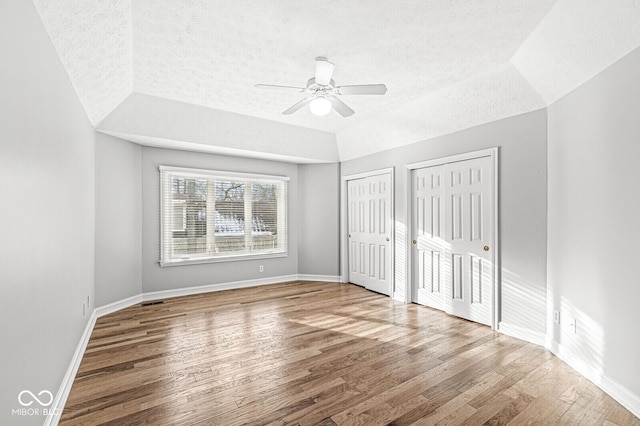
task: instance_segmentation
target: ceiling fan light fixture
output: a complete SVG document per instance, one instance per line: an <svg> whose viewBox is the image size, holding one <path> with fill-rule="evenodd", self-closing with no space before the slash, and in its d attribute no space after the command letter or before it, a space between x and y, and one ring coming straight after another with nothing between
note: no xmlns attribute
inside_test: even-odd
<svg viewBox="0 0 640 426"><path fill-rule="evenodd" d="M330 113L332 108L332 104L327 98L323 97L317 97L311 101L309 105L310 110L314 115L319 116L324 116Z"/></svg>

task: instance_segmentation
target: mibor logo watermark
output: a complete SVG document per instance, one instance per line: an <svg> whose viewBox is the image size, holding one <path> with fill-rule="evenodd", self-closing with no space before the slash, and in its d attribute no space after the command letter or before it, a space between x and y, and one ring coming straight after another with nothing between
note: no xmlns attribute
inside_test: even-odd
<svg viewBox="0 0 640 426"><path fill-rule="evenodd" d="M42 390L36 394L29 390L22 390L18 395L18 403L22 406L11 410L11 414L17 416L37 416L55 414L57 409L53 409L47 408L53 403L53 396L51 392L47 390Z"/></svg>

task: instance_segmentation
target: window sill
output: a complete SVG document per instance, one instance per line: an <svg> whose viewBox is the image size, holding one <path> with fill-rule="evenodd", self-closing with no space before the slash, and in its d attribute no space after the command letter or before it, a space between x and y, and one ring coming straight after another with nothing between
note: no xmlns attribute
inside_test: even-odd
<svg viewBox="0 0 640 426"><path fill-rule="evenodd" d="M170 267L188 265L215 263L223 263L228 262L252 260L272 258L277 258L288 257L288 252L279 252L277 253L267 253L251 255L236 255L209 257L203 257L184 259L178 259L167 261L159 261L160 267Z"/></svg>

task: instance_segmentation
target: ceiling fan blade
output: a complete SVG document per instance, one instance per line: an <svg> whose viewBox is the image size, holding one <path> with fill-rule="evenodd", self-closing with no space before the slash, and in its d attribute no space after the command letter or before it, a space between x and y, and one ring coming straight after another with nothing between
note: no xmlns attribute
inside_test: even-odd
<svg viewBox="0 0 640 426"><path fill-rule="evenodd" d="M387 90L386 86L383 84L369 84L365 85L351 85L335 87L340 95L384 95Z"/></svg>
<svg viewBox="0 0 640 426"><path fill-rule="evenodd" d="M281 113L284 115L288 115L292 114L311 102L314 98L315 97L308 97L304 99L303 99L292 106L286 110Z"/></svg>
<svg viewBox="0 0 640 426"><path fill-rule="evenodd" d="M328 98L332 105L333 109L337 111L338 113L344 117L347 117L352 115L356 112L353 110L346 104L342 101L336 97L332 96L328 97Z"/></svg>
<svg viewBox="0 0 640 426"><path fill-rule="evenodd" d="M334 64L330 62L324 57L317 57L316 60L315 78L315 82L320 85L326 86L330 83L334 68Z"/></svg>
<svg viewBox="0 0 640 426"><path fill-rule="evenodd" d="M255 87L261 89L278 89L289 90L293 91L302 92L306 90L306 88L290 86L279 85L261 84L256 84Z"/></svg>

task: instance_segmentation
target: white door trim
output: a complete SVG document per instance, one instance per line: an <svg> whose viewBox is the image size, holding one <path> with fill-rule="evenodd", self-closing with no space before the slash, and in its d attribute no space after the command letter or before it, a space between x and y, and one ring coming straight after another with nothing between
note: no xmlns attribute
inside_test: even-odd
<svg viewBox="0 0 640 426"><path fill-rule="evenodd" d="M386 168L365 172L354 174L342 176L342 180L345 181L370 177L373 176L385 174L391 174L392 178L394 174L395 168L391 166L390 168Z"/></svg>
<svg viewBox="0 0 640 426"><path fill-rule="evenodd" d="M409 230L412 222L413 203L411 174L413 170L426 167L441 165L472 159L491 156L494 173L493 198L493 233L494 249L493 275L494 279L493 286L493 302L492 329L497 330L500 318L501 304L500 296L501 278L501 257L499 233L499 153L499 147L491 148L417 162L405 165L407 206L404 220ZM413 299L413 279L412 232L406 232L405 239L405 250L406 254L404 274L407 278L405 282L405 302L410 304Z"/></svg>
<svg viewBox="0 0 640 426"><path fill-rule="evenodd" d="M395 166L388 168L378 169L365 172L342 176L341 180L340 213L340 270L342 282L349 282L348 233L348 199L347 182L351 180L386 174L390 174L390 190L391 202L390 211L391 215L390 232L390 254L391 258L390 283L390 297L394 297L395 291Z"/></svg>
<svg viewBox="0 0 640 426"><path fill-rule="evenodd" d="M439 158L431 159L405 165L405 168L410 170L427 167L451 163L483 157L496 156L497 158L498 151L498 147L491 148L475 151Z"/></svg>

